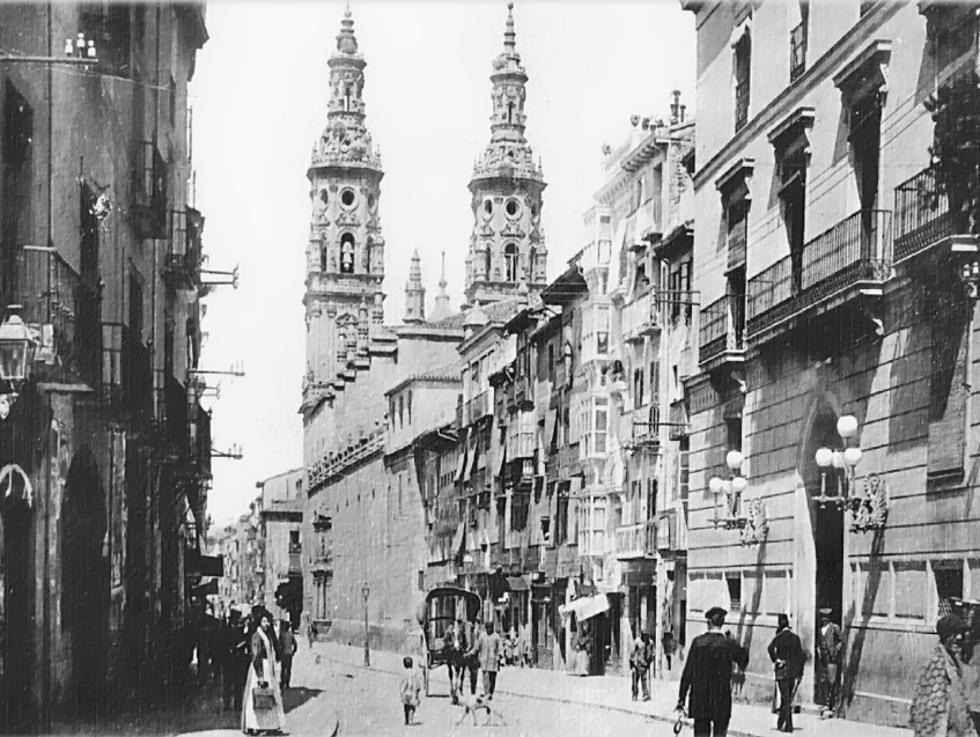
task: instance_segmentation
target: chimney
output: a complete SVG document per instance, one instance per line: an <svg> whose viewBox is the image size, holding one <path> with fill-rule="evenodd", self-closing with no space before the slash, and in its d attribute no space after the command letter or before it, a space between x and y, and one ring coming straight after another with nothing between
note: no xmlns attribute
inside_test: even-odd
<svg viewBox="0 0 980 737"><path fill-rule="evenodd" d="M673 101L670 107L671 114L670 117L670 121L672 125L677 124L679 119L679 107L680 91L675 89L672 93L673 97Z"/></svg>

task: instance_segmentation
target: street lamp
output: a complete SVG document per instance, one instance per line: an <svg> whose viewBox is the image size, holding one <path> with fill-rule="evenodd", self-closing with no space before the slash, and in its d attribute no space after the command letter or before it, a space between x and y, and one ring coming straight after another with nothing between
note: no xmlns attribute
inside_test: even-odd
<svg viewBox="0 0 980 737"><path fill-rule="evenodd" d="M370 667L369 635L368 612L368 601L370 593L369 583L365 582L361 590L362 595L364 602L364 629L365 633L364 650L364 667Z"/></svg>
<svg viewBox="0 0 980 737"><path fill-rule="evenodd" d="M713 523L716 527L722 524L726 529L741 528L745 523L745 518L738 516L741 495L745 492L748 484L747 479L740 474L740 469L744 462L744 455L739 450L730 450L726 456L726 464L732 476L728 479L722 479L716 476L709 479L709 490L712 494L714 499L714 516ZM723 492L725 496L729 512L724 520L718 518L718 507L719 497Z"/></svg>
<svg viewBox="0 0 980 737"><path fill-rule="evenodd" d="M0 326L0 378L9 385L11 391L0 395L0 419L4 419L8 416L11 404L16 400L18 388L28 379L37 346L37 342L29 329L20 316L21 305L8 305L8 315Z"/></svg>
<svg viewBox="0 0 980 737"><path fill-rule="evenodd" d="M849 446L848 441L856 436L858 427L857 419L852 415L844 415L839 418L836 426L838 434L844 440L844 448L819 447L815 453L814 458L821 475L821 494L814 498L822 508L830 503L841 509L848 504L850 495L852 497L855 478L855 469L863 454L859 446ZM831 495L827 495L827 478L833 466L833 476L836 483L836 492ZM844 471L842 480L841 471Z"/></svg>

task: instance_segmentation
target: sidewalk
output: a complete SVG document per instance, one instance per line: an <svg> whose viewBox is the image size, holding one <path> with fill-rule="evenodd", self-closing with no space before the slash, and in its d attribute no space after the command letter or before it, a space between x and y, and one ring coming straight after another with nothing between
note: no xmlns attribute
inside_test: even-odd
<svg viewBox="0 0 980 737"><path fill-rule="evenodd" d="M642 715L655 720L673 723L678 682L651 679L651 702L631 701L629 679L622 676L601 676L577 677L564 672L539 669L507 667L500 671L497 683L497 692L512 696L564 703L586 704L595 707ZM799 714L794 716L795 730L803 735L846 737L911 737L911 730L840 719L822 720L817 715ZM734 737L771 737L775 731L775 716L764 706L735 703L729 733ZM320 642L315 647L323 657L355 667L363 667L363 648ZM400 673L402 653L371 651L372 670L396 674ZM445 667L431 673L432 692L449 691Z"/></svg>

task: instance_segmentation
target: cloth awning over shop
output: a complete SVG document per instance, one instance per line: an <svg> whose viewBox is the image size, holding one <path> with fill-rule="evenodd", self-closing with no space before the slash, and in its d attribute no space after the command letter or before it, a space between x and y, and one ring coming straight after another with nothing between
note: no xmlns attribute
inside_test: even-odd
<svg viewBox="0 0 980 737"><path fill-rule="evenodd" d="M564 617L571 613L575 614L576 618L580 621L586 620L608 611L610 607L608 598L606 594L603 593L581 598L559 608L560 615Z"/></svg>
<svg viewBox="0 0 980 737"><path fill-rule="evenodd" d="M205 556L201 555L199 559L199 571L202 576L208 576L221 577L224 575L223 566L223 557L219 556Z"/></svg>
<svg viewBox="0 0 980 737"><path fill-rule="evenodd" d="M530 590L528 584L524 578L519 576L514 577L507 577L507 583L510 591L515 592Z"/></svg>
<svg viewBox="0 0 980 737"><path fill-rule="evenodd" d="M459 482L463 477L463 475L467 458L468 438L468 430L467 430L460 442L461 451L458 460L457 468L454 481Z"/></svg>

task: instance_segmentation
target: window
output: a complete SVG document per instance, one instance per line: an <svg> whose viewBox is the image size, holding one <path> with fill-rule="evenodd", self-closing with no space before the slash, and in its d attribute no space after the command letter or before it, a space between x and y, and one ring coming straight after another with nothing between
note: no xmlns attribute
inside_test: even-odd
<svg viewBox="0 0 980 737"><path fill-rule="evenodd" d="M874 211L877 207L878 199L880 161L881 107L881 96L876 91L856 99L850 108L849 137L862 214L862 253L866 253L873 246L877 219Z"/></svg>
<svg viewBox="0 0 980 737"><path fill-rule="evenodd" d="M659 360L652 360L649 366L649 391L651 398L651 403L655 405L659 403L659 387L660 381Z"/></svg>
<svg viewBox="0 0 980 737"><path fill-rule="evenodd" d="M933 563L934 575L936 586L938 608L937 613L937 619L948 614L952 613L952 599L963 599L963 568L962 561L938 561Z"/></svg>
<svg viewBox="0 0 980 737"><path fill-rule="evenodd" d="M690 442L688 436L683 436L679 442L679 455L677 487L678 495L682 502L686 502L689 495L689 486Z"/></svg>
<svg viewBox="0 0 980 737"><path fill-rule="evenodd" d="M785 230L790 251L792 286L796 293L803 288L803 260L805 220L806 178L808 157L804 148L794 145L791 149L784 151L778 161L778 172L780 184L779 194Z"/></svg>
<svg viewBox="0 0 980 737"><path fill-rule="evenodd" d="M644 371L641 369L635 369L633 373L633 384L634 406L636 408L643 406L645 403L644 378Z"/></svg>
<svg viewBox="0 0 980 737"><path fill-rule="evenodd" d="M300 532L297 530L291 530L289 533L289 542L291 546L298 546L300 543Z"/></svg>
<svg viewBox="0 0 980 737"><path fill-rule="evenodd" d="M169 121L172 128L176 125L177 91L176 82L171 74L169 84Z"/></svg>
<svg viewBox="0 0 980 737"><path fill-rule="evenodd" d="M344 233L341 238L341 266L340 271L344 274L354 274L354 269L355 248L354 245L354 236L349 233Z"/></svg>
<svg viewBox="0 0 980 737"><path fill-rule="evenodd" d="M412 400L413 398L411 389L408 392L407 399L408 421L409 425L413 424L412 423L412 404L413 404Z"/></svg>
<svg viewBox="0 0 980 737"><path fill-rule="evenodd" d="M404 396L399 396L398 401L398 413L399 429L404 427Z"/></svg>
<svg viewBox="0 0 980 737"><path fill-rule="evenodd" d="M803 74L806 68L806 59L809 9L809 0L800 0L798 4L799 14L799 23L790 31L790 82L794 81Z"/></svg>
<svg viewBox="0 0 980 737"><path fill-rule="evenodd" d="M729 609L732 611L737 611L741 610L742 581L740 572L733 574L726 574L726 582L730 599Z"/></svg>
<svg viewBox="0 0 980 737"><path fill-rule="evenodd" d="M538 269L538 258L536 249L532 246L529 251L529 268L528 281L534 281L537 279Z"/></svg>
<svg viewBox="0 0 980 737"><path fill-rule="evenodd" d="M609 308L605 306L600 306L596 312L596 350L599 355L604 355L608 353L609 345L609 323L610 317Z"/></svg>
<svg viewBox="0 0 980 737"><path fill-rule="evenodd" d="M611 241L607 239L602 239L598 241L597 250L598 263L602 265L607 265L611 259Z"/></svg>
<svg viewBox="0 0 980 737"><path fill-rule="evenodd" d="M509 282L513 282L517 281L517 245L510 243L505 246L504 252L505 268L505 280Z"/></svg>
<svg viewBox="0 0 980 737"><path fill-rule="evenodd" d="M487 245L484 254L484 277L488 282L491 278L492 261L491 256L491 249L489 245Z"/></svg>
<svg viewBox="0 0 980 737"><path fill-rule="evenodd" d="M653 519L657 513L658 509L658 493L659 491L657 478L648 478L646 481L646 513L647 519Z"/></svg>
<svg viewBox="0 0 980 737"><path fill-rule="evenodd" d="M735 58L734 62L735 72L735 131L738 132L747 123L748 117L750 94L751 42L750 32L746 31L735 45Z"/></svg>

